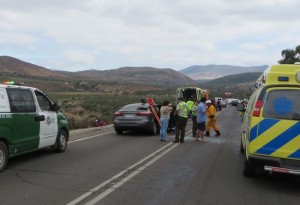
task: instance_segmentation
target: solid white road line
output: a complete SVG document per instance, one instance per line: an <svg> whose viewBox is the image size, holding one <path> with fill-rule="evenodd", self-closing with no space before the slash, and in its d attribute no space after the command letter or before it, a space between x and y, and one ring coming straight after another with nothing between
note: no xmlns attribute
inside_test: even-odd
<svg viewBox="0 0 300 205"><path fill-rule="evenodd" d="M97 137L108 134L114 133L114 131L110 131L112 132L108 132L96 135L83 138L74 140L68 142L69 144L72 143L85 140Z"/></svg>

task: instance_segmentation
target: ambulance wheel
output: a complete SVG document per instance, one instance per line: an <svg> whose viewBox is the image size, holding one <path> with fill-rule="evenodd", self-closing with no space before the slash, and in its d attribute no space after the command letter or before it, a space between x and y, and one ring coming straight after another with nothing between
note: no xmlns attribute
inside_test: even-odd
<svg viewBox="0 0 300 205"><path fill-rule="evenodd" d="M6 143L0 142L0 172L4 170L6 166L8 159L8 153L7 146L4 144Z"/></svg>
<svg viewBox="0 0 300 205"><path fill-rule="evenodd" d="M68 137L66 131L62 129L57 136L56 143L54 147L54 149L55 151L61 153L59 152L64 152L66 150L67 146Z"/></svg>
<svg viewBox="0 0 300 205"><path fill-rule="evenodd" d="M255 170L256 166L252 163L250 163L247 159L245 155L244 160L243 171L243 175L246 177L254 177L255 175Z"/></svg>

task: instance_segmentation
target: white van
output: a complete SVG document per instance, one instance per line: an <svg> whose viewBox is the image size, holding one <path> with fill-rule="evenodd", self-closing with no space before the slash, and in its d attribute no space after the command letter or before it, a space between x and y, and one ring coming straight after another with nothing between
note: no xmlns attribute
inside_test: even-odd
<svg viewBox="0 0 300 205"><path fill-rule="evenodd" d="M176 99L180 98L178 97L183 97L183 99L187 102L189 99L193 101L200 100L201 100L202 97L207 97L205 98L209 99L209 92L198 87L183 87L181 88L177 88L176 93ZM177 102L176 103L177 105Z"/></svg>

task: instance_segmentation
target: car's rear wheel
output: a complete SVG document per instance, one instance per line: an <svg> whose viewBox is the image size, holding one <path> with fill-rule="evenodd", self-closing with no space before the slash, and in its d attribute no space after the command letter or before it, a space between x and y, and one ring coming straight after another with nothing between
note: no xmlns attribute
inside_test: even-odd
<svg viewBox="0 0 300 205"><path fill-rule="evenodd" d="M122 135L123 134L123 130L119 129L115 129L115 131L117 134L118 135Z"/></svg>
<svg viewBox="0 0 300 205"><path fill-rule="evenodd" d="M154 122L153 121L150 129L150 134L152 135L156 135L158 132L158 127L156 123Z"/></svg>
<svg viewBox="0 0 300 205"><path fill-rule="evenodd" d="M6 166L8 159L8 153L7 146L4 144L6 143L0 142L0 172L4 170Z"/></svg>

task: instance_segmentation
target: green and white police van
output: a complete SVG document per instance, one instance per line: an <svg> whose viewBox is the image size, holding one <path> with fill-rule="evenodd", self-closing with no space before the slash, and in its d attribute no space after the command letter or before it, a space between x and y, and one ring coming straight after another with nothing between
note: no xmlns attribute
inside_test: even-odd
<svg viewBox="0 0 300 205"><path fill-rule="evenodd" d="M6 82L0 85L0 171L4 171L9 158L37 150L42 148L51 147L57 152L64 152L66 149L69 136L69 128L67 119L59 110L59 106L55 103L44 93L38 89L30 87L15 85L11 85L11 82Z"/></svg>

